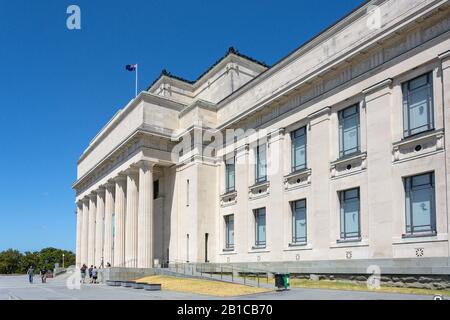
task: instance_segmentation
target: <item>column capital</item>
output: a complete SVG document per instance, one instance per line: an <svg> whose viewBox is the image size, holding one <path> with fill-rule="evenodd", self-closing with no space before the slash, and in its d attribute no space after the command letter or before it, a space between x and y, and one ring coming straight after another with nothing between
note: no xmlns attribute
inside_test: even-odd
<svg viewBox="0 0 450 320"><path fill-rule="evenodd" d="M97 195L104 195L106 187L103 185L101 186L95 191Z"/></svg>
<svg viewBox="0 0 450 320"><path fill-rule="evenodd" d="M105 188L106 189L111 188L115 186L115 182L114 179L110 179L103 185Z"/></svg>
<svg viewBox="0 0 450 320"><path fill-rule="evenodd" d="M88 195L87 195L80 201L84 204L89 204L89 201L90 199Z"/></svg>
<svg viewBox="0 0 450 320"><path fill-rule="evenodd" d="M112 179L113 181L117 183L117 182L121 182L126 181L126 176L127 178L126 174L122 173L119 173L117 176Z"/></svg>
<svg viewBox="0 0 450 320"><path fill-rule="evenodd" d="M92 200L96 200L97 196L97 191L92 191L88 196L89 199Z"/></svg>
<svg viewBox="0 0 450 320"><path fill-rule="evenodd" d="M129 168L124 171L124 173L128 176L133 176L133 177L138 175L139 171L139 169L138 168L134 166L130 166Z"/></svg>
<svg viewBox="0 0 450 320"><path fill-rule="evenodd" d="M152 162L146 160L142 160L136 163L136 167L140 168L141 169L148 169L152 170L156 164Z"/></svg>

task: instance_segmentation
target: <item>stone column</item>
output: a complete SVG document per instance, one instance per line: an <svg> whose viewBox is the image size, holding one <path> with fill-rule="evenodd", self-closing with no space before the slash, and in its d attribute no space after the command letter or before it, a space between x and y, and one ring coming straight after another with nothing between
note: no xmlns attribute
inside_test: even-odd
<svg viewBox="0 0 450 320"><path fill-rule="evenodd" d="M115 180L115 217L114 252L114 267L125 267L125 225L126 203L126 175L119 175Z"/></svg>
<svg viewBox="0 0 450 320"><path fill-rule="evenodd" d="M320 254L329 249L330 243L330 233L333 241L337 235L334 230L339 229L339 225L330 226L330 221L336 221L336 217L337 213L333 211L333 207L331 201L327 201L331 186L330 181L330 148L333 143L339 143L336 141L330 141L330 131L331 127L330 122L331 110L329 107L325 107L308 116L308 129L307 134L308 148L310 163L307 165L312 169L311 182L311 194L316 195L310 200L308 198L308 215L307 219L308 227L308 234L311 235L311 244L317 250L314 258L318 258Z"/></svg>
<svg viewBox="0 0 450 320"><path fill-rule="evenodd" d="M89 263L88 262L88 236L89 214L89 199L90 198L86 197L82 200L82 217L81 242L81 265Z"/></svg>
<svg viewBox="0 0 450 320"><path fill-rule="evenodd" d="M105 225L104 236L104 263L105 267L108 262L113 266L113 221L112 221L114 210L114 185L115 184L111 183L106 184L105 197L105 217L104 221Z"/></svg>
<svg viewBox="0 0 450 320"><path fill-rule="evenodd" d="M89 211L88 234L88 265L90 266L95 264L95 230L96 220L95 222L96 216L96 194L97 193L93 192L89 195Z"/></svg>
<svg viewBox="0 0 450 320"><path fill-rule="evenodd" d="M77 202L77 210L76 217L77 215L76 224L77 222L76 229L76 267L80 268L81 264L81 246L82 228L83 210L83 206L81 201Z"/></svg>
<svg viewBox="0 0 450 320"><path fill-rule="evenodd" d="M138 250L137 246L138 240L138 173L136 169L130 169L126 171L127 177L127 188L126 211L125 234L125 263L127 267L135 268L137 265L137 260Z"/></svg>
<svg viewBox="0 0 450 320"><path fill-rule="evenodd" d="M102 263L103 257L103 237L104 223L105 201L105 190L103 186L97 190L97 196L96 203L97 201L96 219L95 242L95 253L94 266L100 267Z"/></svg>
<svg viewBox="0 0 450 320"><path fill-rule="evenodd" d="M153 265L153 164L144 161L139 164L139 191L138 214L138 266L140 268L151 268Z"/></svg>
<svg viewBox="0 0 450 320"><path fill-rule="evenodd" d="M367 192L368 212L365 216L361 209L361 226L362 238L366 234L364 228L365 222L362 220L366 217L369 227L368 233L369 243L369 258L389 258L393 256L392 242L393 230L392 218L394 213L393 206L394 199L392 197L394 189L392 185L392 133L391 129L392 99L391 78L368 88L363 90L366 115L367 147L367 168L368 189ZM361 208L365 208L362 204L363 198L361 196Z"/></svg>
<svg viewBox="0 0 450 320"><path fill-rule="evenodd" d="M442 215L442 219L447 221L447 230L441 232L446 233L450 232L450 227L449 206L448 199L450 199L450 155L448 151L450 148L450 50L437 55L441 62L441 69L440 67L442 86L442 104L445 133L445 145L446 153L445 151L446 165L446 183L447 201L445 210L445 214ZM450 243L447 244L449 257L450 257ZM439 108L439 106L435 104L435 108ZM437 230L440 234L439 226L437 226L438 230ZM436 212L437 216L439 214L437 210ZM438 216L435 218L440 219Z"/></svg>

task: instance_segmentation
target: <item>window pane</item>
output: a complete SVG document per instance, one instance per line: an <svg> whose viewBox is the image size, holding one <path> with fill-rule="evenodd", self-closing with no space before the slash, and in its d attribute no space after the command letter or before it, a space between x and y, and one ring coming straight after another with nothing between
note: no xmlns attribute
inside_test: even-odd
<svg viewBox="0 0 450 320"><path fill-rule="evenodd" d="M431 72L418 78L408 81L402 85L403 95L403 104L404 112L403 110L404 122L404 135L406 136L419 133L433 128L433 122L432 81L432 77Z"/></svg>
<svg viewBox="0 0 450 320"><path fill-rule="evenodd" d="M345 227L346 233L351 235L356 236L359 234L359 201L357 200L347 200L344 205L345 219Z"/></svg>
<svg viewBox="0 0 450 320"><path fill-rule="evenodd" d="M410 126L413 131L419 131L424 130L423 127L428 128L427 126L429 122L428 111L428 90L426 86L417 90L411 93L409 99L409 106Z"/></svg>
<svg viewBox="0 0 450 320"><path fill-rule="evenodd" d="M234 191L235 187L235 164L233 163L227 163L226 166L226 191Z"/></svg>
<svg viewBox="0 0 450 320"><path fill-rule="evenodd" d="M302 169L306 168L306 138L305 129L301 127L301 129L294 131L292 135L292 167L293 171Z"/></svg>
<svg viewBox="0 0 450 320"><path fill-rule="evenodd" d="M257 182L264 181L266 178L266 146L265 144L257 147L256 153L257 153L256 175L256 180Z"/></svg>
<svg viewBox="0 0 450 320"><path fill-rule="evenodd" d="M354 105L339 112L339 136L340 156L342 156L353 153L357 152L359 149L359 119L358 106Z"/></svg>
<svg viewBox="0 0 450 320"><path fill-rule="evenodd" d="M409 85L409 89L412 90L416 89L423 86L427 85L428 81L428 79L427 75L424 75L410 81Z"/></svg>
<svg viewBox="0 0 450 320"><path fill-rule="evenodd" d="M431 220L432 190L428 189L420 189L422 190L412 191L412 220L414 223L414 231L425 231L430 229L431 224Z"/></svg>
<svg viewBox="0 0 450 320"><path fill-rule="evenodd" d="M295 243L302 242L306 242L307 235L306 226L306 201L302 200L301 201L297 201L293 203L293 216L294 230L293 242Z"/></svg>
<svg viewBox="0 0 450 320"><path fill-rule="evenodd" d="M412 234L416 232L435 231L435 227L434 178L434 173L426 174L405 178L405 192L406 232Z"/></svg>
<svg viewBox="0 0 450 320"><path fill-rule="evenodd" d="M226 230L226 248L232 248L234 245L234 215L228 215L230 216L225 216Z"/></svg>
<svg viewBox="0 0 450 320"><path fill-rule="evenodd" d="M255 214L256 230L256 245L265 245L266 239L266 227L265 212L265 208L256 210Z"/></svg>
<svg viewBox="0 0 450 320"><path fill-rule="evenodd" d="M340 224L341 238L346 239L346 238L359 237L360 235L360 209L359 188L342 191L340 193L341 208L340 209Z"/></svg>

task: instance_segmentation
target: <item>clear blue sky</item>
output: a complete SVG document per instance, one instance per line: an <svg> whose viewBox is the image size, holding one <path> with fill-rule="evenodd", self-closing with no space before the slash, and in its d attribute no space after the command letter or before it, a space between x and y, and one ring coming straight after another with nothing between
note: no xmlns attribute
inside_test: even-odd
<svg viewBox="0 0 450 320"><path fill-rule="evenodd" d="M114 1L88 0L56 1L0 0L0 169L0 249L38 250L47 246L75 250L75 214L74 191L70 188L76 177L76 162L90 140L118 109L124 106L134 94L134 74L124 70L125 64L140 63L140 89L144 90L159 74L163 68L184 78L194 79L233 46L241 52L271 65L361 4L364 0L271 0L184 1L142 0ZM71 3L81 7L82 31L69 31L66 27L66 9Z"/></svg>

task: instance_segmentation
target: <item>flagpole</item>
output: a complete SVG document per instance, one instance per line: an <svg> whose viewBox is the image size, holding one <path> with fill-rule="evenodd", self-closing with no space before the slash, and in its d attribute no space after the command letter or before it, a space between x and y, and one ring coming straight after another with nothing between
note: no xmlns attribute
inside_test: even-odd
<svg viewBox="0 0 450 320"><path fill-rule="evenodd" d="M136 75L135 80L135 97L137 97L138 87L138 64L136 64L136 73L135 77Z"/></svg>

